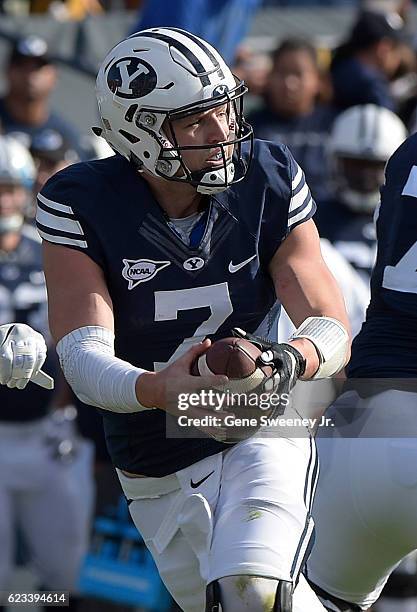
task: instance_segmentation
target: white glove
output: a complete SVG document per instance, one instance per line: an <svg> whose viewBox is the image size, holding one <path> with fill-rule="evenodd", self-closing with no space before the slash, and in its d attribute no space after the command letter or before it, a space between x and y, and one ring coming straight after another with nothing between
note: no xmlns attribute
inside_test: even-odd
<svg viewBox="0 0 417 612"><path fill-rule="evenodd" d="M53 389L54 383L53 379L41 370L46 357L47 349L43 336L27 325L23 324L8 324L4 325L0 325L0 384L6 385L10 388L24 389L30 380L43 387L49 389Z"/></svg>

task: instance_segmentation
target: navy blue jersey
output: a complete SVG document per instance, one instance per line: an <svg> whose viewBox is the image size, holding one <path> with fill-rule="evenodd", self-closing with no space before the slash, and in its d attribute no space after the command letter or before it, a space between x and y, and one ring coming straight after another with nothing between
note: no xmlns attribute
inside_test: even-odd
<svg viewBox="0 0 417 612"><path fill-rule="evenodd" d="M255 160L245 180L210 198L205 228L199 244L191 249L169 225L163 211L153 197L147 183L125 159L119 156L71 166L50 179L40 194L37 215L38 230L43 239L79 250L94 260L103 269L113 303L115 322L115 350L117 356L137 366L151 370L161 369L168 362L182 355L191 345L208 337L215 339L230 336L234 325L253 332L260 327L265 334L275 325L279 311L273 284L268 272L268 264L281 243L293 228L313 215L315 206L301 170L286 147L257 140L255 147ZM144 411L132 414L119 414L102 410L109 452L115 465L128 471L161 477L223 449L224 445L211 439L167 439L165 433L166 414L160 410Z"/></svg>
<svg viewBox="0 0 417 612"><path fill-rule="evenodd" d="M42 269L42 263L41 244L34 228L30 226L23 226L21 239L16 249L9 252L0 252L0 324L15 322L24 323L47 335L47 299L44 275ZM40 418L46 413L48 404L51 398L51 392L30 382L26 389L18 391L0 385L0 421L27 421ZM54 358L52 352L48 357L45 369L52 375L54 374Z"/></svg>
<svg viewBox="0 0 417 612"><path fill-rule="evenodd" d="M377 259L371 280L371 300L366 319L361 331L354 341L351 360L348 372L350 377L384 377L388 378L405 377L417 377L417 135L413 135L394 153L386 167L386 183L382 189L381 204L376 226L377 230L378 250Z"/></svg>
<svg viewBox="0 0 417 612"><path fill-rule="evenodd" d="M252 126L256 137L262 139L282 143L288 146L293 156L302 167L313 196L318 203L330 197L331 189L329 178L330 174L329 160L326 149L330 131L336 114L331 108L318 104L310 114L296 117L287 117L281 116L265 107L258 110L249 116L249 122Z"/></svg>
<svg viewBox="0 0 417 612"><path fill-rule="evenodd" d="M373 214L352 211L349 207L335 201L327 201L319 204L315 218L316 225L321 236L328 239L356 270L368 285L376 257L376 234L373 219Z"/></svg>

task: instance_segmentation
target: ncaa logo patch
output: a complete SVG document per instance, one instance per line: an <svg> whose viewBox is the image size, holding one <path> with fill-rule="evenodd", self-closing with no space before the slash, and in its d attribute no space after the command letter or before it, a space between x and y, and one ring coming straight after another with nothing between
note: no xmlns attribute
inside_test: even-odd
<svg viewBox="0 0 417 612"><path fill-rule="evenodd" d="M169 261L155 261L147 259L134 260L122 259L124 266L122 273L123 277L128 281L128 289L131 290L141 283L149 281L155 277L157 273L172 263Z"/></svg>
<svg viewBox="0 0 417 612"><path fill-rule="evenodd" d="M129 99L134 99L143 97L149 94L156 88L157 82L157 76L155 71L151 65L143 60L133 57L125 57L114 62L110 67L107 74L107 83L110 90L116 95L122 98Z"/></svg>
<svg viewBox="0 0 417 612"><path fill-rule="evenodd" d="M205 264L205 260L199 257L193 257L188 259L187 259L183 264L184 269L188 271L193 271L201 269Z"/></svg>

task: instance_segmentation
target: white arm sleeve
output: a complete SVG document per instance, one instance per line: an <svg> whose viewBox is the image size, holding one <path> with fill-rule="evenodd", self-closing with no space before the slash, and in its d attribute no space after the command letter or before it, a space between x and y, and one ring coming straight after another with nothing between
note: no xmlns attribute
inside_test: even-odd
<svg viewBox="0 0 417 612"><path fill-rule="evenodd" d="M294 331L288 340L295 340L299 338L306 338L314 344L319 357L319 366L316 372L311 378L311 380L331 377L338 372L346 365L349 345L350 341L348 332L344 327L341 322L336 319L325 316L313 316L305 319L298 328Z"/></svg>
<svg viewBox="0 0 417 612"><path fill-rule="evenodd" d="M145 370L136 367L114 356L114 334L108 329L98 326L87 326L76 329L65 336L58 342L56 348L62 369L66 379L76 395L83 402L100 408L119 413L128 413L151 409L143 406L137 401L135 389L137 379Z"/></svg>

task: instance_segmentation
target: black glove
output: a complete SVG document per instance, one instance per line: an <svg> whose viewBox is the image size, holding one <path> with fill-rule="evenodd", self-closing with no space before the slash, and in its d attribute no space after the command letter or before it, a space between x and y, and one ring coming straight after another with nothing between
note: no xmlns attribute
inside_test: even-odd
<svg viewBox="0 0 417 612"><path fill-rule="evenodd" d="M257 394L262 402L241 405L239 401L231 406L230 410L239 418L251 420L249 425L238 425L231 427L219 428L218 432L208 434L215 439L224 443L233 444L250 437L255 434L263 424L261 418L262 416L273 417L284 414L285 408L288 404L287 397L281 403L281 398L287 394L289 396L291 390L300 376L304 373L306 364L304 359L300 352L291 345L275 343L261 337L255 336L238 328L232 328L233 336L247 340L257 346L262 352L255 362L258 367L266 367L271 371L270 375L265 377L257 387L251 390L250 395ZM272 397L262 398L262 395L269 395L273 393L279 396L278 403L272 401ZM267 406L263 406L266 401Z"/></svg>
<svg viewBox="0 0 417 612"><path fill-rule="evenodd" d="M288 393L291 391L299 377L304 374L306 366L306 361L300 352L294 347L287 343L276 343L262 337L256 336L246 332L238 328L233 328L232 332L235 337L239 337L249 341L255 345L262 351L261 355L257 358L256 363L259 367L268 366L272 367L272 374L262 382L263 391L267 393Z"/></svg>

